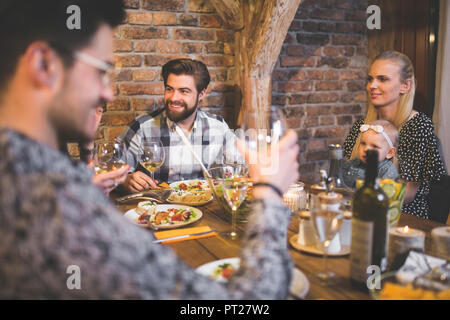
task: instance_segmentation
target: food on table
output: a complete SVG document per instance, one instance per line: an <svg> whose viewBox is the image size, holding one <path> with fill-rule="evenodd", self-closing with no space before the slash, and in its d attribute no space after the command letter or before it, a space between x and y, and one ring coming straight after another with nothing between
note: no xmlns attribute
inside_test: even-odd
<svg viewBox="0 0 450 320"><path fill-rule="evenodd" d="M222 264L221 264L213 270L213 275L212 275L214 279L223 278L227 280L236 272L236 268L230 263L224 263Z"/></svg>
<svg viewBox="0 0 450 320"><path fill-rule="evenodd" d="M393 299L394 300L450 300L450 289L436 292L432 290L428 290L420 288L414 288L412 284L409 284L405 286L397 284L391 283L386 283L381 291L379 295L380 299L387 300Z"/></svg>
<svg viewBox="0 0 450 320"><path fill-rule="evenodd" d="M196 218L197 214L189 209L184 209L170 208L166 211L159 211L154 214L150 216L149 222L155 225L178 224L184 223Z"/></svg>
<svg viewBox="0 0 450 320"><path fill-rule="evenodd" d="M200 180L193 180L189 181L182 182L173 187L173 191L168 200L172 202L189 203L197 203L206 202L210 200L212 196L211 191L206 181Z"/></svg>
<svg viewBox="0 0 450 320"><path fill-rule="evenodd" d="M138 203L138 205L135 210L139 214L138 223L141 224L147 224L149 220L150 216L154 214L156 209L156 203L155 203L151 201L143 201Z"/></svg>

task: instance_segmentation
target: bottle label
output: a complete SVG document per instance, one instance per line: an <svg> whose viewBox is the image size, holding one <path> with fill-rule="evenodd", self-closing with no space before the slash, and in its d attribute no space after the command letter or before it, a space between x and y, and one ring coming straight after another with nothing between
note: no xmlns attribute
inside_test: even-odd
<svg viewBox="0 0 450 320"><path fill-rule="evenodd" d="M358 282L365 283L367 278L367 267L372 264L372 247L373 237L374 223L369 221L364 221L357 219L352 219L352 239L351 244L350 267L350 277Z"/></svg>

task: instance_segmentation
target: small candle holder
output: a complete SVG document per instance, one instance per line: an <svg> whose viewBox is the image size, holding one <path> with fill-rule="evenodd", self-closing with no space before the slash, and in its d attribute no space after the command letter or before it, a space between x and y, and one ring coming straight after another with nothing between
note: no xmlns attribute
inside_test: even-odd
<svg viewBox="0 0 450 320"><path fill-rule="evenodd" d="M442 258L450 261L450 227L443 226L445 227L438 227L433 229L431 233L432 239L433 255L439 258Z"/></svg>
<svg viewBox="0 0 450 320"><path fill-rule="evenodd" d="M300 182L296 182L298 183L291 185L287 191L283 196L283 201L285 205L291 209L292 214L295 214L301 210L305 209L306 205L306 200L307 196L305 191L304 188L304 183Z"/></svg>
<svg viewBox="0 0 450 320"><path fill-rule="evenodd" d="M410 250L414 249L415 251L424 252L425 240L425 234L423 231L411 228L407 226L403 227L397 227L389 229L389 239L388 262L388 268L390 268L396 256L402 254L406 253Z"/></svg>

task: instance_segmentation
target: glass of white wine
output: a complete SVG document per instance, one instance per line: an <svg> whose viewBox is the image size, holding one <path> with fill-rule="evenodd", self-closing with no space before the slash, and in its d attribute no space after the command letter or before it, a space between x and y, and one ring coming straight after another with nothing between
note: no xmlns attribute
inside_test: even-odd
<svg viewBox="0 0 450 320"><path fill-rule="evenodd" d="M125 156L125 147L124 143L118 140L108 140L97 142L96 153L94 159L95 165L94 167L96 175L97 174L108 172L121 168L126 165L124 160Z"/></svg>
<svg viewBox="0 0 450 320"><path fill-rule="evenodd" d="M327 257L328 257L329 247L334 237L335 237L341 226L344 218L341 204L333 205L329 205L326 201L327 198L322 197L319 195L311 195L311 201L310 212L315 231L322 246L324 266L323 270L317 274L317 278L325 285L332 284L337 281L338 277L334 272L328 270Z"/></svg>
<svg viewBox="0 0 450 320"><path fill-rule="evenodd" d="M140 162L141 166L145 168L146 170L150 172L152 180L154 180L154 172L161 167L165 160L165 153L163 143L159 140L143 140L141 147Z"/></svg>
<svg viewBox="0 0 450 320"><path fill-rule="evenodd" d="M246 197L248 185L248 176L242 175L235 175L225 178L222 183L223 195L227 203L231 210L232 217L231 230L225 234L230 239L234 240L240 237L240 233L237 229L236 223L237 217L237 212L242 203Z"/></svg>

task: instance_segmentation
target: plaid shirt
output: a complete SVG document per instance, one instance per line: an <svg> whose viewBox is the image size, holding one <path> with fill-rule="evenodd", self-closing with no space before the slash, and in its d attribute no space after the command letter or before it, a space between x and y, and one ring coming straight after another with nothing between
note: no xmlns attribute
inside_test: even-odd
<svg viewBox="0 0 450 320"><path fill-rule="evenodd" d="M131 171L141 171L148 173L139 163L139 151L143 138L159 138L164 147L166 157L163 166L155 171L155 180L169 182L199 178L203 178L203 174L200 166L175 130L175 123L168 118L164 109L159 109L151 114L137 117L124 132L120 135L119 139L125 142L127 150L126 155L126 162L132 167ZM222 117L204 112L198 109L192 130L187 137L196 153L202 161L206 168L225 163L242 163L242 159L235 146L236 137Z"/></svg>

